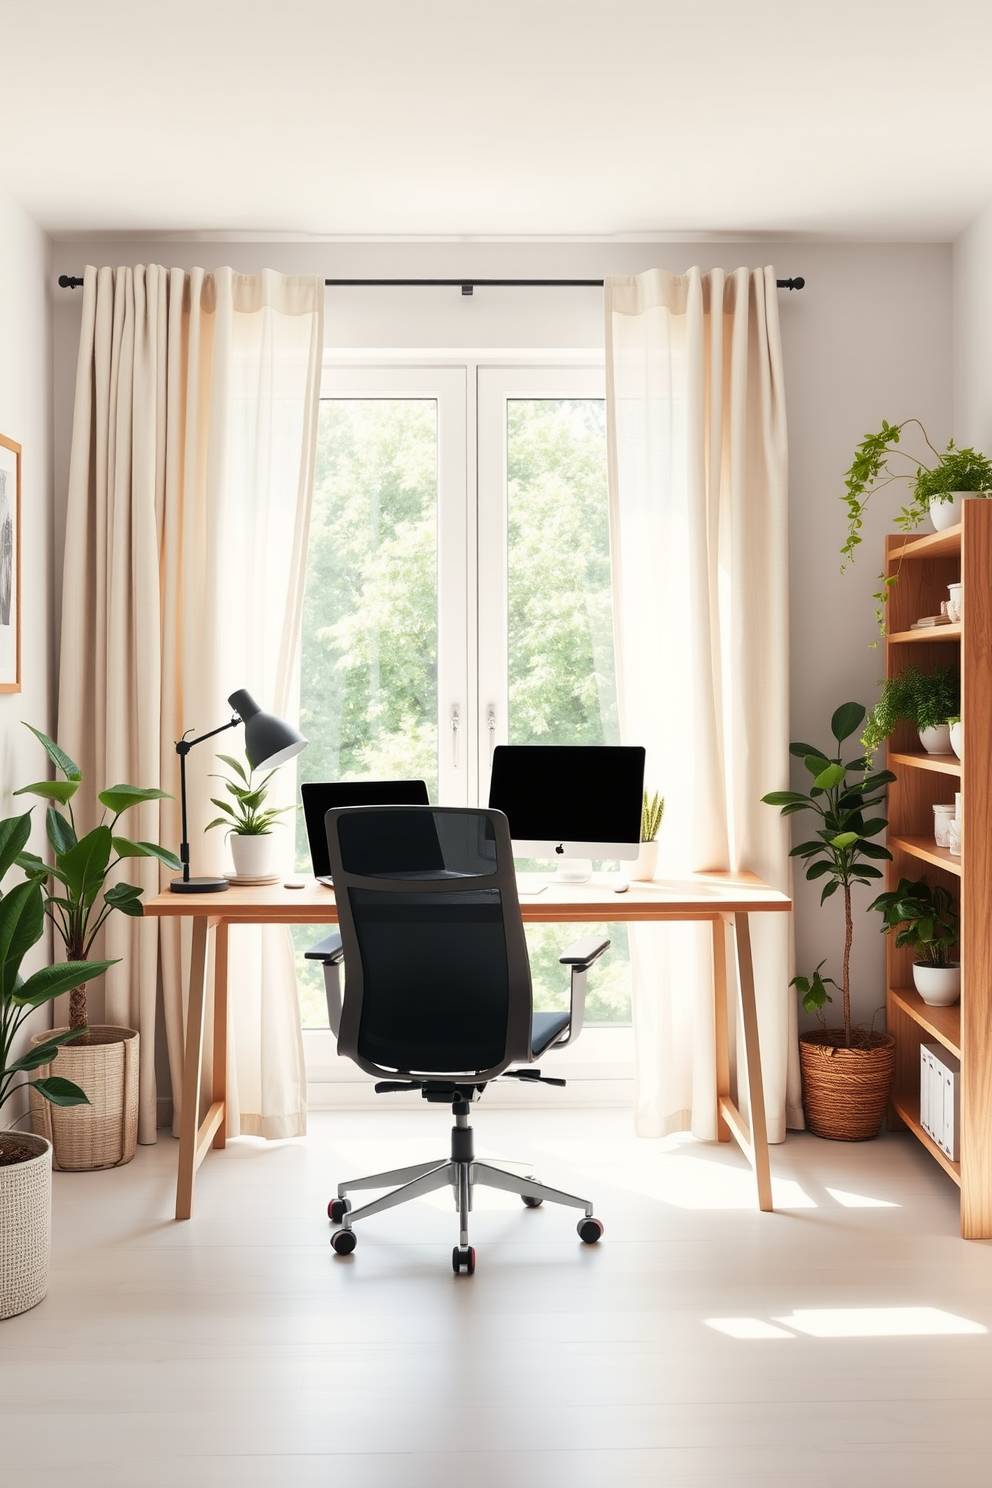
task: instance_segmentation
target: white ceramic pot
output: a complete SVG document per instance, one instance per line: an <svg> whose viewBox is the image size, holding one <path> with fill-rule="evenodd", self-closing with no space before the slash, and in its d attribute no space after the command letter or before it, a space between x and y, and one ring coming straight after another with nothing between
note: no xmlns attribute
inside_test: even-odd
<svg viewBox="0 0 992 1488"><path fill-rule="evenodd" d="M961 719L949 725L949 736L951 748L953 752L959 760L963 759L963 723Z"/></svg>
<svg viewBox="0 0 992 1488"><path fill-rule="evenodd" d="M963 584L959 581L947 584L948 596L947 612L949 620L953 623L957 623L961 621L963 613Z"/></svg>
<svg viewBox="0 0 992 1488"><path fill-rule="evenodd" d="M658 851L658 842L655 840L650 842L642 842L639 847L638 858L630 866L626 872L631 881L650 881L654 879L657 867Z"/></svg>
<svg viewBox="0 0 992 1488"><path fill-rule="evenodd" d="M914 985L923 1001L930 1006L948 1006L957 1002L960 996L960 966L957 962L944 967L938 967L915 961L913 968Z"/></svg>
<svg viewBox="0 0 992 1488"><path fill-rule="evenodd" d="M236 875L240 877L260 877L274 873L274 839L271 834L241 835L231 831L229 839Z"/></svg>
<svg viewBox="0 0 992 1488"><path fill-rule="evenodd" d="M935 530L941 531L962 521L962 504L965 499L983 497L988 493L968 492L949 492L950 498L942 500L935 498L929 503L929 515Z"/></svg>
<svg viewBox="0 0 992 1488"><path fill-rule="evenodd" d="M951 743L949 726L945 724L930 728L919 730L919 739L925 751L932 754L951 754Z"/></svg>
<svg viewBox="0 0 992 1488"><path fill-rule="evenodd" d="M0 1165L0 1320L24 1312L42 1300L47 1292L51 1233L51 1145L40 1136L18 1133L0 1134L14 1136L34 1150L35 1155L17 1163Z"/></svg>

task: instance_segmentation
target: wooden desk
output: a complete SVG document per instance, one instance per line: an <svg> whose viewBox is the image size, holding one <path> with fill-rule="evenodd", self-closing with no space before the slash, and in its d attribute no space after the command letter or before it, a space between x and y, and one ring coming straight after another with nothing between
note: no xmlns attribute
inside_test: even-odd
<svg viewBox="0 0 992 1488"><path fill-rule="evenodd" d="M569 922L708 921L712 925L716 1043L717 1127L721 1142L735 1137L755 1171L760 1209L771 1211L772 1199L748 915L791 910L791 900L750 874L714 873L637 885L620 895L602 883L550 885L540 895L521 895L522 917L528 923ZM227 952L229 926L238 923L291 924L336 923L337 913L333 891L315 883L299 891L282 887L232 888L220 894L186 895L164 892L145 905L145 915L167 918L192 917L193 927L185 1049L176 1210L177 1220L191 1217L195 1174L210 1147L225 1147L228 998ZM750 1127L731 1098L727 1010L726 931L729 924L735 931ZM207 986L208 936L215 935L214 976L213 1101L202 1122L199 1117L204 1016Z"/></svg>

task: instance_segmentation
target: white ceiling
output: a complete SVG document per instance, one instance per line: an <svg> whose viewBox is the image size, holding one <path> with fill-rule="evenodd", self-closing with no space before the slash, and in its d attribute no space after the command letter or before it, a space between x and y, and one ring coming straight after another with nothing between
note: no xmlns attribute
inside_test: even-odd
<svg viewBox="0 0 992 1488"><path fill-rule="evenodd" d="M52 235L167 232L383 236L636 236L742 234L949 240L992 201L992 0L484 0L0 0L0 181Z"/></svg>

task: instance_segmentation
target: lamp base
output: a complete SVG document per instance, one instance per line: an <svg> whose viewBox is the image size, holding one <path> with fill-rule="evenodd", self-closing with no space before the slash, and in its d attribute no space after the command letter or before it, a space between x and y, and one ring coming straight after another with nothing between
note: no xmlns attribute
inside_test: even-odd
<svg viewBox="0 0 992 1488"><path fill-rule="evenodd" d="M223 877L192 877L188 880L173 879L170 884L171 891L178 893L212 893L225 891L230 887L229 880Z"/></svg>

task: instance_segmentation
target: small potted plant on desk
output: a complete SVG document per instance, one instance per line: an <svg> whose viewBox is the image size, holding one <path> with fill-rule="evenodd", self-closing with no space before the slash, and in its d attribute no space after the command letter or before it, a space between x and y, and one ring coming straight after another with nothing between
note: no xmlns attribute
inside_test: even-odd
<svg viewBox="0 0 992 1488"><path fill-rule="evenodd" d="M664 816L665 802L657 791L651 796L645 791L643 797L641 819L639 855L629 872L629 878L633 881L650 881L654 879L657 867L658 851L657 836Z"/></svg>
<svg viewBox="0 0 992 1488"><path fill-rule="evenodd" d="M923 1001L932 1006L948 1006L958 1001L960 994L960 963L948 959L948 950L958 942L957 913L951 893L942 884L931 885L924 879L913 881L902 878L896 888L877 897L869 908L879 910L883 917L883 933L896 932L896 948L912 948L916 954L913 967L914 985Z"/></svg>
<svg viewBox="0 0 992 1488"><path fill-rule="evenodd" d="M43 745L50 761L65 779L39 782L20 788L14 795L30 794L49 801L45 824L53 861L47 863L34 853L20 852L16 862L43 891L44 908L73 963L88 963L96 936L113 911L141 918L143 888L120 881L107 886L108 877L125 858L153 858L172 870L181 870L181 861L169 850L147 841L134 841L117 834L122 813L141 803L168 797L165 791L119 784L97 794L103 810L99 824L79 837L71 803L82 785L82 771L52 739L26 724ZM52 1141L54 1168L80 1171L115 1166L131 1160L137 1147L139 1031L131 1028L89 1024L85 981L91 979L88 973L71 989L67 1047L58 1053L58 1073L78 1083L87 1094L87 1103L71 1109L55 1107L31 1090L34 1130ZM36 1040L45 1044L50 1036L41 1034Z"/></svg>
<svg viewBox="0 0 992 1488"><path fill-rule="evenodd" d="M825 880L820 903L840 892L843 896L845 933L841 985L844 1026L802 1034L799 1039L804 1111L808 1128L821 1137L852 1141L876 1137L885 1112L894 1071L894 1038L851 1023L850 957L853 935L852 886L869 885L883 876L874 863L892 855L874 839L888 826L885 817L865 815L884 801L884 787L897 777L887 771L872 772L870 756L861 756L846 762L842 760L842 743L861 728L866 709L851 701L837 709L830 720L836 747L835 755L801 742L790 743L790 752L802 760L812 779L809 792L774 791L761 798L786 816L809 810L821 821L814 839L795 845L790 855L803 860L808 881ZM825 989L835 981L821 975L822 961L811 977L797 976L792 982L802 997L804 1008L823 1019L823 1006L832 999Z"/></svg>
<svg viewBox="0 0 992 1488"><path fill-rule="evenodd" d="M230 755L218 754L217 758L227 765L234 776L217 775L212 778L222 779L231 802L211 797L212 803L224 814L210 822L206 830L224 826L227 830L237 880L246 883L275 882L279 876L274 866L272 829L280 816L297 808L292 804L281 807L266 807L269 783L276 771L271 769L260 780L256 780L250 763L246 760L244 764Z"/></svg>
<svg viewBox="0 0 992 1488"><path fill-rule="evenodd" d="M87 1096L76 1084L59 1076L37 1074L57 1056L61 1047L80 1036L80 1030L61 1030L46 1035L18 1059L12 1048L22 1025L34 1011L85 980L101 975L112 962L70 962L44 967L25 978L19 972L24 954L41 939L45 919L42 891L37 882L29 879L0 894L0 944L7 948L0 966L0 1110L17 1090L27 1086L40 1099L63 1108L87 1104ZM52 1149L46 1137L8 1129L0 1130L0 1319L9 1317L33 1307L46 1294L49 1269ZM7 874L27 844L31 822L30 813L0 821L0 879Z"/></svg>
<svg viewBox="0 0 992 1488"><path fill-rule="evenodd" d="M918 732L920 742L926 752L933 754L951 754L950 720L958 718L960 713L960 678L956 668L948 667L925 673L910 665L896 676L883 680L881 696L868 715L861 741L868 754L873 754L892 734L900 721L909 721Z"/></svg>

